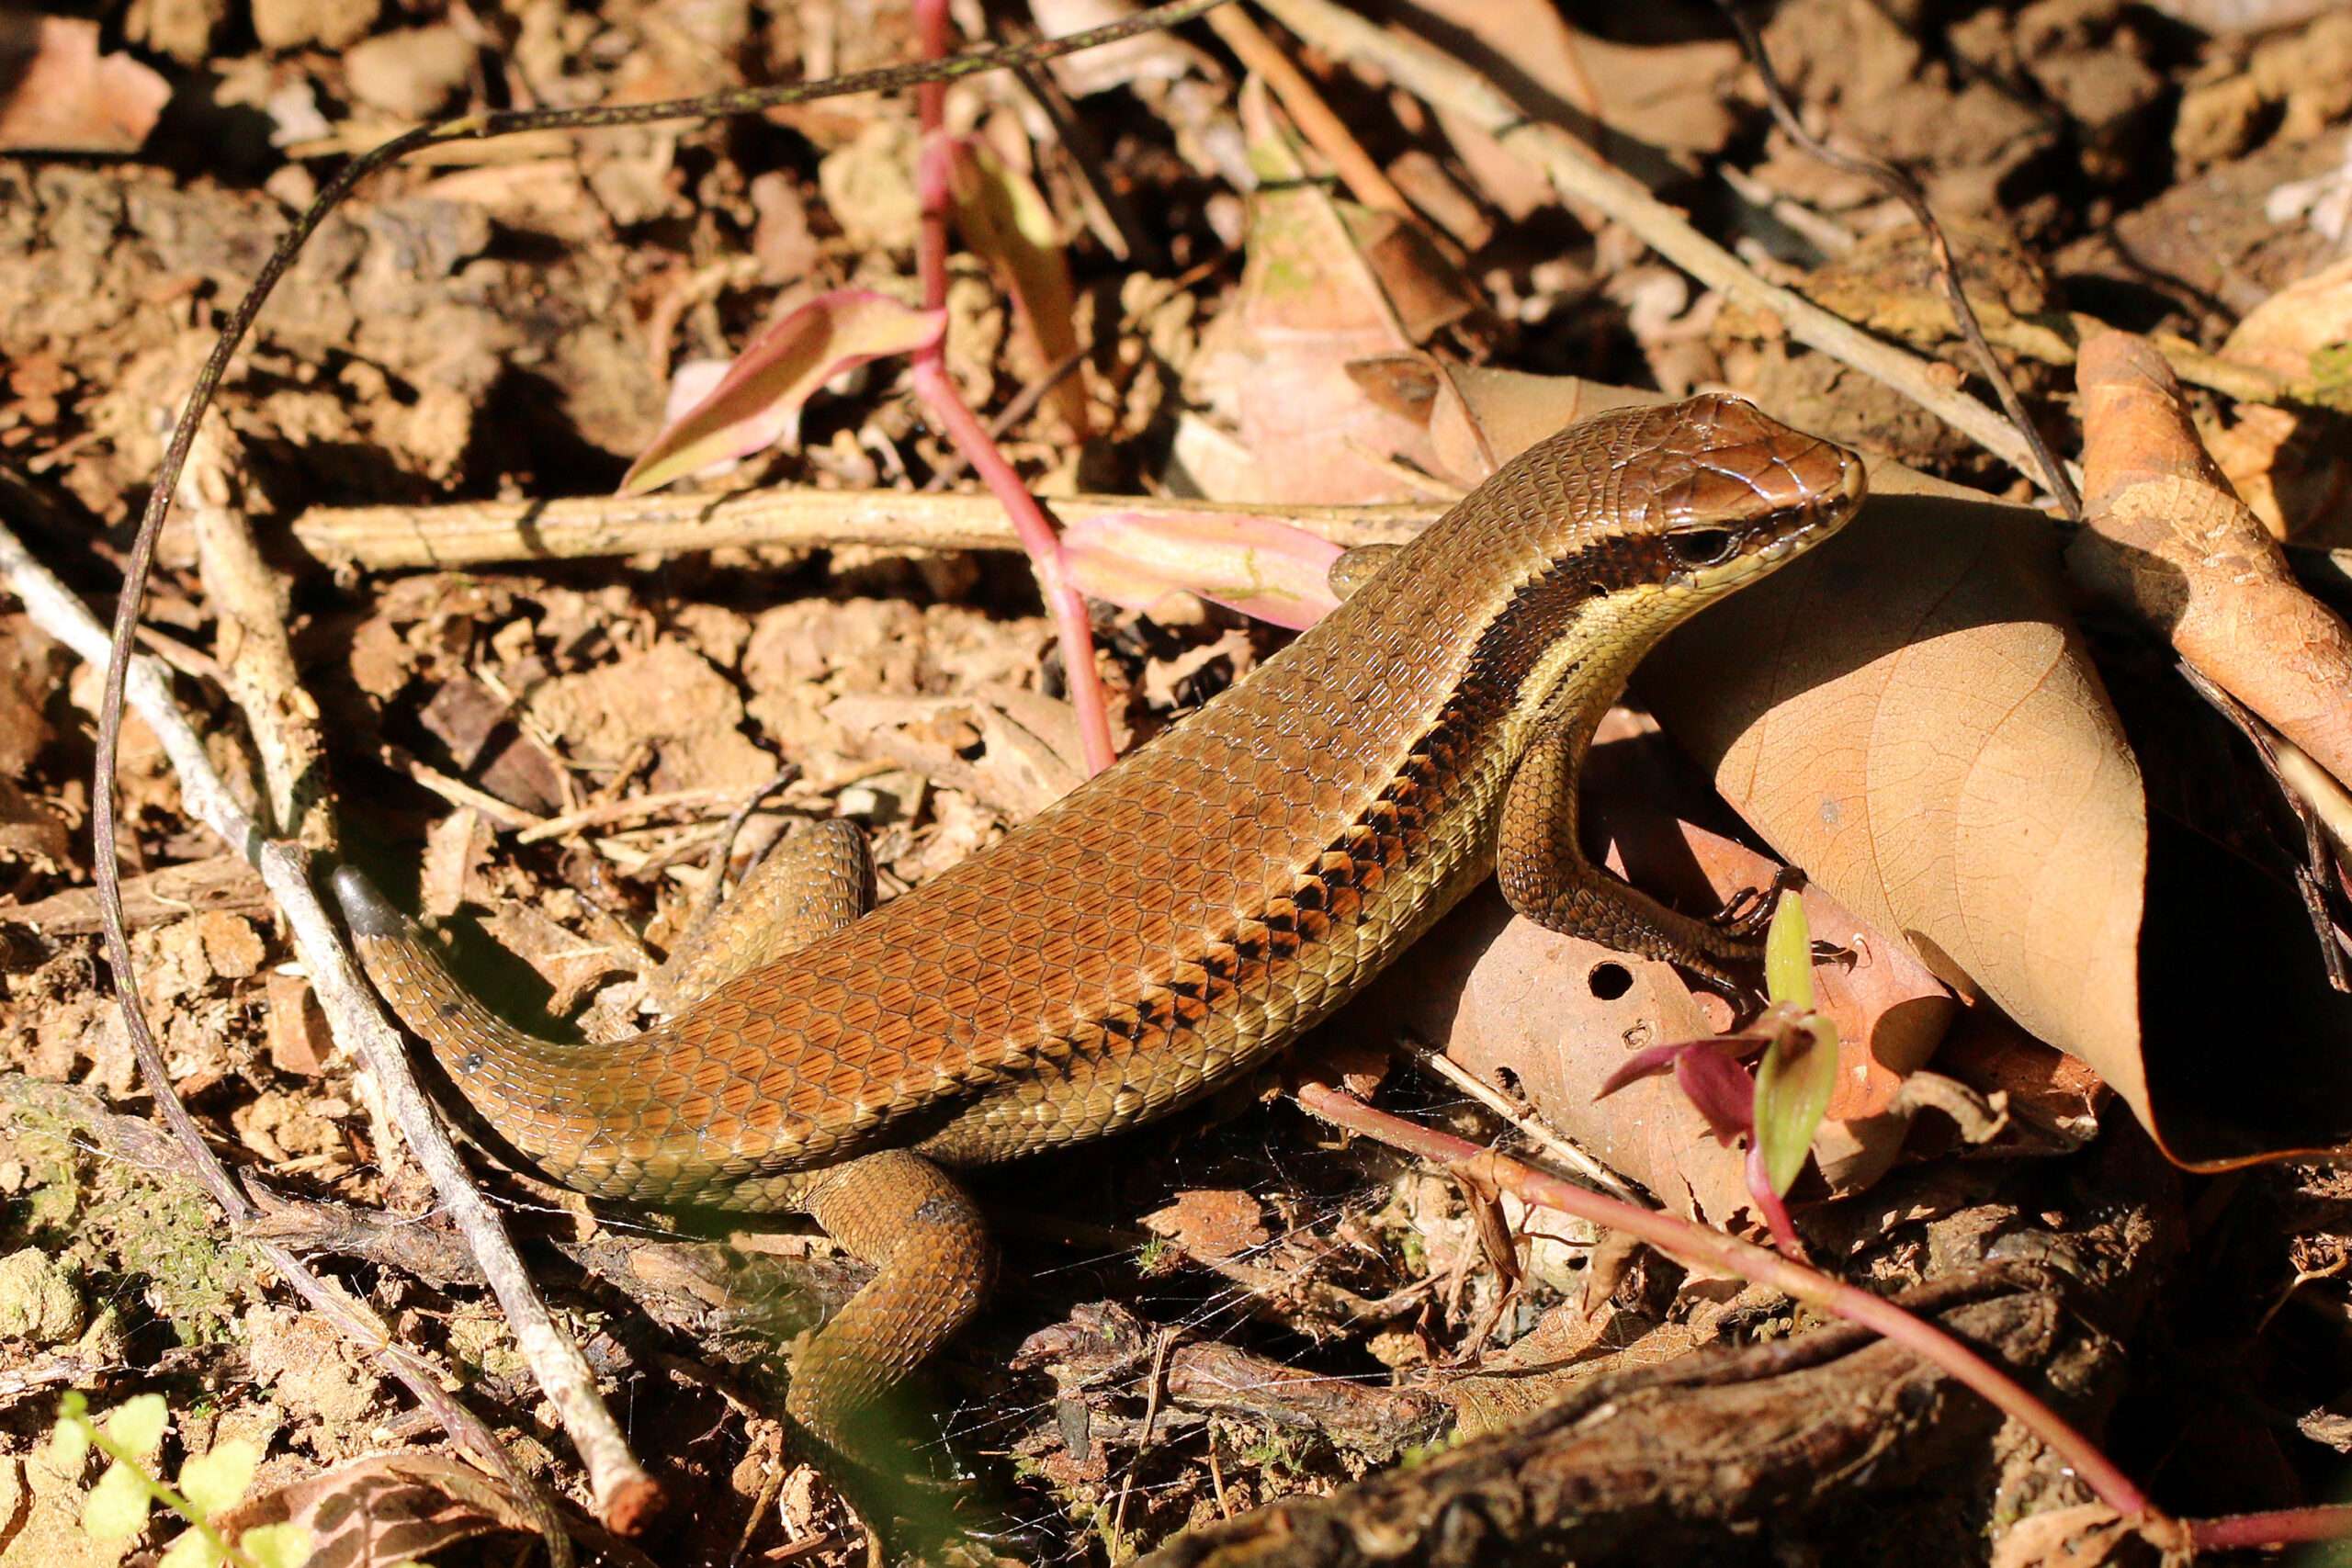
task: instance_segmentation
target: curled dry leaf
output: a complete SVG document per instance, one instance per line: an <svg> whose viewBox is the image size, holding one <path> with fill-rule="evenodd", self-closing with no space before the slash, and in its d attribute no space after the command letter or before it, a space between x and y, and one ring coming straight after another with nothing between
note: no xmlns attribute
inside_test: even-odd
<svg viewBox="0 0 2352 1568"><path fill-rule="evenodd" d="M913 352L939 340L945 327L945 312L912 310L869 289L840 289L808 301L766 329L741 354L707 394L667 423L623 477L622 494L645 493L703 468L797 438L799 412L808 399L842 372L880 357Z"/></svg>
<svg viewBox="0 0 2352 1568"><path fill-rule="evenodd" d="M2352 628L2296 583L2280 547L2233 491L2200 443L2176 380L2161 355L2137 337L2112 332L2084 344L2076 370L2084 405L2087 529L2069 549L2069 562L2077 576L2148 619L2192 665L2258 714L2339 781L2352 781Z"/></svg>
<svg viewBox="0 0 2352 1568"><path fill-rule="evenodd" d="M2346 439L2347 423L2352 423L2352 258L2345 258L2290 286L2246 314L2221 349L2225 356L2278 373L2299 389L2298 405L2241 405L2228 427L2212 432L2207 445L2233 489L2275 536L2304 544L2339 547L2352 544L2352 443Z"/></svg>
<svg viewBox="0 0 2352 1568"><path fill-rule="evenodd" d="M1900 937L1947 983L1993 998L2034 1033L2083 1058L2144 1106L2138 1043L2136 953L2146 854L2145 810L2137 764L2063 603L2044 525L2010 509L1937 497L1879 495L1838 538L1684 630L1652 661L1643 687L1666 728L1708 766L1722 795L1782 852L1870 925Z"/></svg>
<svg viewBox="0 0 2352 1568"><path fill-rule="evenodd" d="M956 225L967 247L988 263L1012 299L1019 320L1038 353L1040 372L1054 367L1078 351L1075 291L1058 228L1047 204L1032 181L1006 165L985 143L968 136L947 141L947 184ZM1090 426L1084 381L1075 375L1064 377L1046 396L1073 438L1084 438Z"/></svg>
<svg viewBox="0 0 2352 1568"><path fill-rule="evenodd" d="M1476 296L1415 225L1401 218L1335 199L1310 180L1272 178L1252 196L1247 260L1239 288L1205 332L1186 379L1189 397L1231 433L1222 441L1200 420L1188 421L1178 433L1176 456L1193 487L1212 499L1262 502L1369 502L1418 498L1391 459L1428 468L1433 465L1425 415L1406 415L1366 396L1350 372L1354 362L1408 353L1477 307ZM1272 175L1291 165L1289 146L1270 129L1252 141L1252 158ZM1245 111L1263 98L1261 92L1244 92Z"/></svg>
<svg viewBox="0 0 2352 1568"><path fill-rule="evenodd" d="M1065 563L1073 582L1085 593L1128 609L1146 609L1178 592L1190 592L1276 625L1298 629L1312 625L1338 603L1328 583L1330 566L1342 552L1339 546L1269 515L1228 513L1112 513L1086 517L1068 527L1063 536Z"/></svg>

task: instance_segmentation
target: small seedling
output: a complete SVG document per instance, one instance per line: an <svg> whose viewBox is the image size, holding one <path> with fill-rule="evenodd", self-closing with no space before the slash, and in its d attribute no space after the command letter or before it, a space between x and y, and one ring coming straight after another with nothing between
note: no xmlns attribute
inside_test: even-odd
<svg viewBox="0 0 2352 1568"><path fill-rule="evenodd" d="M78 1390L63 1395L51 1436L51 1456L58 1469L71 1474L83 1467L93 1447L111 1462L84 1499L80 1527L90 1539L100 1543L130 1542L147 1529L152 1507L161 1505L189 1526L163 1555L159 1568L302 1568L311 1556L311 1535L301 1526L286 1522L243 1530L233 1542L208 1521L242 1497L261 1461L260 1449L247 1438L230 1438L183 1462L175 1486L151 1472L140 1456L157 1450L170 1424L169 1409L162 1394L139 1394L107 1414L102 1424L90 1416L86 1399Z"/></svg>

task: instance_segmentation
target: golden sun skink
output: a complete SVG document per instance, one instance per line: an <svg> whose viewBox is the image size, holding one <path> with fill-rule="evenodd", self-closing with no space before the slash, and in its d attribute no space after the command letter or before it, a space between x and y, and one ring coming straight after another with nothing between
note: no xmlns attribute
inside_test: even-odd
<svg viewBox="0 0 2352 1568"><path fill-rule="evenodd" d="M844 826L793 840L776 864L809 889L698 981L707 991L663 1023L612 1046L549 1043L517 1031L457 987L420 936L353 870L335 886L373 980L499 1138L547 1175L591 1195L643 1203L805 1213L877 1272L800 1358L787 1408L820 1438L842 1448L849 1415L904 1377L970 1315L987 1285L992 1254L981 1217L951 1172L1109 1133L1175 1110L1255 1067L1340 1005L1490 873L1525 917L1722 979L1754 952L1720 927L1668 909L1589 864L1576 844L1576 783L1593 728L1647 649L1692 614L1828 536L1852 515L1864 491L1860 459L1724 396L1606 414L1564 431L1517 457L1363 581L1333 614L1201 711L967 863L864 919L865 847Z"/></svg>

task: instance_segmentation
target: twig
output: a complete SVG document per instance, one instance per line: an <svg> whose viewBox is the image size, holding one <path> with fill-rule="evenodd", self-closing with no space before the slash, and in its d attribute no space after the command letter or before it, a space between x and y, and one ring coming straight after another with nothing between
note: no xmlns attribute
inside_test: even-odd
<svg viewBox="0 0 2352 1568"><path fill-rule="evenodd" d="M1115 1553L1120 1550L1125 1515L1135 1479L1155 1439L1166 1377L1168 1352L1177 1337L1176 1331L1163 1326L1157 1331L1152 1359L1148 1375L1147 1405L1136 1450L1127 1466L1111 1523L1109 1548Z"/></svg>
<svg viewBox="0 0 2352 1568"><path fill-rule="evenodd" d="M192 726L170 695L165 675L150 659L118 660L124 691L163 746L180 777L182 798L188 810L261 871L287 910L298 953L308 966L322 952L331 959L341 944L298 869L289 888L281 886L271 864L291 857L265 855L263 834L227 790ZM368 1349L484 1468L507 1483L530 1510L558 1568L572 1563L571 1542L544 1493L516 1466L484 1422L445 1392L444 1372L398 1342L366 1309L323 1281L289 1250L273 1242L255 1241L256 1251L343 1335ZM110 656L107 632L86 608L4 527L0 527L0 570L33 622L95 666ZM258 1213L201 1134L175 1089L153 1035L142 1027L132 1031L132 1044L150 1093L175 1141L187 1154L190 1171L234 1223L243 1226ZM126 953L118 891L108 936ZM130 972L119 954L118 983Z"/></svg>
<svg viewBox="0 0 2352 1568"><path fill-rule="evenodd" d="M1409 204L1308 79L1245 10L1232 6L1210 14L1208 24L1247 69L1258 74L1272 90L1308 143L1325 157L1359 203L1419 222Z"/></svg>
<svg viewBox="0 0 2352 1568"><path fill-rule="evenodd" d="M893 491L824 491L779 489L716 497L666 491L642 496L593 496L527 502L472 502L438 505L310 509L293 522L296 540L322 561L370 570L458 569L509 562L650 554L672 555L736 547L826 547L850 544L943 550L1016 548L1019 538L991 495ZM1344 546L1403 542L1442 513L1440 504L1379 506L1284 506L1283 520ZM1120 512L1149 518L1162 513L1262 514L1263 505L1136 496L1083 495L1054 500L1054 513L1067 524Z"/></svg>
<svg viewBox="0 0 2352 1568"><path fill-rule="evenodd" d="M404 1045L381 1011L310 886L302 850L242 815L224 822L205 801L217 780L201 791L188 784L190 762L174 754L192 810L254 860L294 931L297 950L333 1031L371 1070L393 1122L407 1139L478 1258L514 1332L519 1347L584 1461L602 1522L621 1536L639 1534L662 1506L662 1488L639 1463L595 1390L594 1377L576 1346L542 1303L502 1223L480 1196L411 1072ZM232 668L249 671L233 688L264 757L310 761L304 774L315 769L318 738L300 734L316 710L296 679L289 650L267 656L274 637L276 585L266 575L242 513L231 504L225 473L207 462L201 517L210 570L206 580L223 583L233 595L223 624L243 626L245 646L262 657L229 660ZM280 810L300 814L324 837L332 825L300 804L316 787L297 775L278 773L270 779ZM169 1085L159 1058L149 1079Z"/></svg>
<svg viewBox="0 0 2352 1568"><path fill-rule="evenodd" d="M1520 1133L1621 1200L1648 1207L1640 1195L1598 1159L1544 1124L1542 1120L1516 1106L1500 1091L1436 1048L1416 1041L1407 1043L1416 1062L1457 1087Z"/></svg>
<svg viewBox="0 0 2352 1568"><path fill-rule="evenodd" d="M1969 1387L2029 1429L2120 1516L2159 1536L2180 1529L2155 1510L2144 1493L2096 1446L2015 1380L1942 1330L1886 1300L1829 1278L1777 1253L1659 1211L1643 1209L1587 1190L1459 1138L1390 1116L1327 1084L1307 1082L1295 1090L1301 1107L1340 1126L1513 1191L1524 1201L1627 1233L1679 1261L1768 1285L1836 1317L1864 1326L1920 1356Z"/></svg>
<svg viewBox="0 0 2352 1568"><path fill-rule="evenodd" d="M661 815L680 807L712 806L729 799L735 792L729 788L705 786L640 796L628 796L609 800L536 822L515 833L516 844L530 844L570 835L579 830Z"/></svg>
<svg viewBox="0 0 2352 1568"><path fill-rule="evenodd" d="M238 502L242 480L234 436L218 416L206 423L181 480L181 503L189 513L198 541L200 579L216 614L220 680L249 719L249 728L264 771L270 829L314 849L332 848L334 829L323 787L325 750L316 705L303 687L286 627L286 586L262 558Z"/></svg>
<svg viewBox="0 0 2352 1568"><path fill-rule="evenodd" d="M947 374L944 334L914 353L912 384L934 421L1002 506L1032 563L1042 595L1056 626L1069 696L1077 716L1088 772L1099 774L1115 761L1106 703L1095 662L1090 615L1084 597L1069 580L1059 536ZM925 309L944 312L947 303L947 234L950 207L950 150L944 129L945 82L934 80L916 87L921 139L917 181L922 210L917 257ZM946 57L950 32L948 0L917 0L915 8L923 60L935 62Z"/></svg>
<svg viewBox="0 0 2352 1568"><path fill-rule="evenodd" d="M1834 149L1805 129L1772 64L1765 41L1736 0L1715 0L1718 7L1732 24L1764 89L1770 111L1784 133L1817 160L1874 182L1904 202L1927 237L1938 275L1957 323L2012 423L2030 446L2046 489L2057 498L2070 521L2082 522L2084 505L2077 487L2025 409L2012 381L1991 347L1967 295L1945 233L1916 181L1883 160Z"/></svg>
<svg viewBox="0 0 2352 1568"><path fill-rule="evenodd" d="M2294 864L2293 877L2334 990L2352 993L2352 972L2330 903L2329 888L2343 886L2340 870L2344 855L2323 817L2312 788L2300 787L2295 773L2302 773L2301 785L2335 785L2331 774L2315 765L2264 719L2185 658L2177 666L2192 689L2246 739L2283 801L2304 831L2304 856ZM2290 756L2304 764L2300 770L2290 764Z"/></svg>
<svg viewBox="0 0 2352 1568"><path fill-rule="evenodd" d="M388 766L408 776L414 784L456 806L474 809L504 831L526 831L542 824L546 819L514 807L494 795L445 773L397 746L388 743L379 747L379 757Z"/></svg>
<svg viewBox="0 0 2352 1568"><path fill-rule="evenodd" d="M1469 66L1417 39L1387 28L1329 0L1261 0L1261 6L1298 36L1333 54L1376 67L1401 87L1435 106L1454 111L1544 171L1564 195L1589 202L1700 281L1781 318L1794 338L1886 383L1943 419L2023 474L2036 472L2031 449L2001 414L1965 393L1939 383L1940 366L1874 337L1796 293L1766 281L1637 182L1597 160L1589 149L1560 128L1532 120Z"/></svg>
<svg viewBox="0 0 2352 1568"><path fill-rule="evenodd" d="M1088 360L1093 350L1092 345L1084 344L1069 352L1045 372L1021 388L988 423L986 431L991 442L1001 441L1030 415L1043 400ZM970 463L959 447L935 468L922 488L927 491L943 491L963 476Z"/></svg>
<svg viewBox="0 0 2352 1568"><path fill-rule="evenodd" d="M786 763L778 773L747 796L727 818L712 852L708 878L700 897L695 917L697 920L714 918L718 910L734 846L745 825L765 802L797 780L802 771L797 763Z"/></svg>

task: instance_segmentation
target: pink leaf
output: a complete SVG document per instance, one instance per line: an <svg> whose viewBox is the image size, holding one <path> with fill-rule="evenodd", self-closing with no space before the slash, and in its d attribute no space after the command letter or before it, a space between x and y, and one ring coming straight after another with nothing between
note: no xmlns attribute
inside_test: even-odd
<svg viewBox="0 0 2352 1568"><path fill-rule="evenodd" d="M1754 1084L1746 1068L1720 1051L1705 1045L1684 1053L1674 1061L1677 1082L1695 1108L1705 1117L1718 1140L1727 1145L1753 1128Z"/></svg>
<svg viewBox="0 0 2352 1568"><path fill-rule="evenodd" d="M813 299L765 330L741 354L710 392L664 426L623 478L621 494L644 493L718 462L748 455L785 440L797 440L798 413L811 395L844 371L879 357L913 352L939 340L944 331L945 311L914 310L869 289L842 289Z"/></svg>
<svg viewBox="0 0 2352 1568"><path fill-rule="evenodd" d="M1142 609L1178 591L1188 592L1272 624L1298 629L1313 624L1337 604L1327 577L1341 548L1313 534L1261 514L1204 512L1139 516L1130 513L1105 513L1080 520L1066 530L1062 540L1071 580L1083 592L1125 608Z"/></svg>
<svg viewBox="0 0 2352 1568"><path fill-rule="evenodd" d="M1595 1100L1607 1098L1635 1081L1669 1071L1682 1055L1702 1045L1703 1042L1685 1041L1655 1045L1640 1050L1609 1076L1594 1097Z"/></svg>

